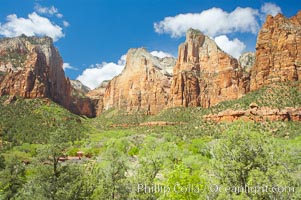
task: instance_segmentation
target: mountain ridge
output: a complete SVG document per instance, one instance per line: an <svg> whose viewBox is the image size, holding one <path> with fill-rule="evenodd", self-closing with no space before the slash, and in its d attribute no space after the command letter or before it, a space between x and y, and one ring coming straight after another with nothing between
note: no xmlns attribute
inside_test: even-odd
<svg viewBox="0 0 301 200"><path fill-rule="evenodd" d="M75 83L66 78L62 66L62 59L50 38L45 37L41 38L22 36L10 39L0 39L0 96L7 95L14 95L29 98L45 97L51 99L77 114L93 117L100 114L104 111L113 108L133 112L142 112L149 115L156 114L164 109L172 107L193 107L198 106L209 108L221 102L240 98L249 92L259 89L274 82L299 81L301 74L301 51L297 50L301 48L301 10L294 16L288 19L280 13L274 17L269 15L258 34L255 53L246 53L237 59L226 53L210 38L197 30L191 29L187 31L185 42L179 45L177 59L171 58L159 58L152 55L143 48L129 49L125 66L122 72L111 80L106 82L96 89L91 91L79 91L85 87Z"/></svg>

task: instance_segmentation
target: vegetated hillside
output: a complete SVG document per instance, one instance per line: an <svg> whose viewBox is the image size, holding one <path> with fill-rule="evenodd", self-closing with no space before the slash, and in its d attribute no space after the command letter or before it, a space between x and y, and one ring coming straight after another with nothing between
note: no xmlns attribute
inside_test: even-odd
<svg viewBox="0 0 301 200"><path fill-rule="evenodd" d="M53 132L59 129L66 129L70 137L80 137L85 131L86 127L83 122L82 118L69 112L69 111L48 99L42 99L38 98L34 99L26 99L13 97L13 99L9 99L9 96L4 96L0 98L0 133L3 141L12 145L16 145L24 143L47 143L50 137L51 132Z"/></svg>
<svg viewBox="0 0 301 200"><path fill-rule="evenodd" d="M98 129L109 129L113 127L128 128L138 126L145 126L144 129L151 128L147 126L147 122L168 122L174 123L171 129L176 130L176 134L181 134L190 135L190 137L213 136L219 137L223 131L226 123L217 123L205 120L203 116L210 114L216 114L227 109L237 110L242 109L248 109L251 103L256 103L259 107L282 108L288 107L301 108L301 94L299 82L287 82L285 83L280 83L267 86L247 94L240 99L222 102L210 108L206 109L199 107L183 107L169 108L162 111L158 114L153 116L147 116L144 112L130 113L123 111L111 109L94 119L90 120L91 124ZM277 137L283 137L287 135L294 137L300 134L300 122L294 122L272 121L267 120L267 121L260 123L259 122L253 123L254 130L261 132L268 132Z"/></svg>

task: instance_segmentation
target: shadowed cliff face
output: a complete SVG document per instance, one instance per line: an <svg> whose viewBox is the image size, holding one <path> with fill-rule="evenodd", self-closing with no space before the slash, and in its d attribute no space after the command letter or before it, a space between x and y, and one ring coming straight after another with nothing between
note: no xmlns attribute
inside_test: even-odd
<svg viewBox="0 0 301 200"><path fill-rule="evenodd" d="M111 80L106 89L103 99L103 109L106 110L113 107L118 109L122 109L130 112L141 111L150 114L155 114L167 106L169 98L170 83L171 75L169 71L170 69L175 63L174 59L170 58L166 58L160 59L152 55L142 48L137 49L130 49L127 54L126 66L125 67L121 74Z"/></svg>
<svg viewBox="0 0 301 200"><path fill-rule="evenodd" d="M248 73L244 73L237 60L224 52L219 48L213 40L196 30L190 29L186 35L186 41L179 46L178 60L174 69L174 73L171 88L171 93L170 106L196 106L209 107L222 101L234 99L238 98L248 91L249 77Z"/></svg>
<svg viewBox="0 0 301 200"><path fill-rule="evenodd" d="M268 16L263 26L258 35L256 47L256 59L254 67L252 68L251 83L251 90L255 90L260 88L265 85L275 82L292 81L296 81L300 80L301 74L301 10L297 15L291 18L287 18L280 14L274 17Z"/></svg>
<svg viewBox="0 0 301 200"><path fill-rule="evenodd" d="M93 90L89 91L86 95L91 99L92 99L95 105L95 111L97 116L101 114L104 110L104 105L103 99L106 89L107 88L110 81L108 80L104 80L99 86Z"/></svg>
<svg viewBox="0 0 301 200"><path fill-rule="evenodd" d="M93 109L90 99L74 94L80 94L71 87L69 79L65 77L64 71L62 67L63 63L62 59L57 50L53 45L52 39L47 37L40 38L22 36L13 38L0 39L0 70L2 74L0 81L0 95L14 95L29 98L49 98L65 107L74 113L91 117L95 115Z"/></svg>

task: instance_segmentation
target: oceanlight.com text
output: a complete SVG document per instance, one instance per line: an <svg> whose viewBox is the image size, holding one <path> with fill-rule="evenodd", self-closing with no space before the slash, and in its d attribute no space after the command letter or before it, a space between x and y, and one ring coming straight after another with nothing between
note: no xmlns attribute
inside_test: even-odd
<svg viewBox="0 0 301 200"><path fill-rule="evenodd" d="M270 193L270 194L275 193L295 193L297 189L296 187L292 186L270 186L266 185L260 186L231 186L233 187L227 186L223 186L215 184L191 184L184 186L183 186L179 184L175 184L173 187L169 186L157 184L148 185L146 184L138 184L136 189L138 193L168 193L172 192L179 193L202 193L205 191L212 193L234 193L238 194L243 193L255 194Z"/></svg>

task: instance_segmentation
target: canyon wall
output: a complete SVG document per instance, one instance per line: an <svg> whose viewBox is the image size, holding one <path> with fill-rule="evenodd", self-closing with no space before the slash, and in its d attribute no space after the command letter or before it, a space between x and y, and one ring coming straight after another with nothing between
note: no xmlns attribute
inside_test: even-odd
<svg viewBox="0 0 301 200"><path fill-rule="evenodd" d="M127 54L126 65L122 73L114 78L109 82L103 97L103 109L107 110L111 108L115 108L125 110L129 112L136 112L140 111L149 114L156 114L167 106L169 99L171 79L172 77L169 70L175 63L174 58L165 58L161 59L152 55L143 48L139 48L137 49L130 49Z"/></svg>
<svg viewBox="0 0 301 200"><path fill-rule="evenodd" d="M76 114L85 115L91 117L95 116L93 103L78 91L72 88L69 79L65 77L64 71L62 67L63 63L62 59L58 51L54 46L51 38L47 37L37 38L39 37L27 37L23 35L15 38L5 38L0 40L0 96L7 95L13 95L28 98L49 98L65 107Z"/></svg>
<svg viewBox="0 0 301 200"><path fill-rule="evenodd" d="M256 58L254 66L252 67L251 78L251 84L250 88L252 91L274 82L293 81L298 81L301 77L301 10L297 15L290 18L287 18L281 14L274 17L268 16L263 26L258 35L256 47Z"/></svg>

